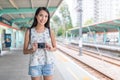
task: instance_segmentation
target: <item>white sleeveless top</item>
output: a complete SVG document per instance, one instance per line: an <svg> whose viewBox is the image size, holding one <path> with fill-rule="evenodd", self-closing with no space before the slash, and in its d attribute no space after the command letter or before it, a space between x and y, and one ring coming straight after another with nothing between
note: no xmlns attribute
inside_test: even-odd
<svg viewBox="0 0 120 80"><path fill-rule="evenodd" d="M54 62L54 58L52 52L44 49L40 49L38 48L34 53L30 54L30 60L29 64L30 66L34 66L48 64L53 64ZM32 47L32 44L36 42L39 43L45 42L46 43L50 45L51 45L51 39L48 28L45 29L44 32L39 33L34 29L36 28L32 28L31 31L31 39L30 44Z"/></svg>

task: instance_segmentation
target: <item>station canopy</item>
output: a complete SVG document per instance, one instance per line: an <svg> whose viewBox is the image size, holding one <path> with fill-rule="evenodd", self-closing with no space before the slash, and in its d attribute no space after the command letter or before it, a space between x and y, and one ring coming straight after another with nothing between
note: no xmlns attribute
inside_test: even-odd
<svg viewBox="0 0 120 80"><path fill-rule="evenodd" d="M13 22L15 24L19 26L17 27L30 27L32 23L35 12L38 7L47 7L50 13L50 17L51 16L55 13L56 10L59 6L63 0L0 0L0 21L3 21L10 24L11 26Z"/></svg>
<svg viewBox="0 0 120 80"><path fill-rule="evenodd" d="M120 30L120 19L115 19L113 20L112 20L104 22L94 24L86 26L83 26L82 29L82 33L86 33L92 31L90 32L94 31L97 32L101 32L108 31L106 32L116 31ZM75 27L71 29L68 30L71 31L73 33L78 33L79 32L79 28L81 27Z"/></svg>

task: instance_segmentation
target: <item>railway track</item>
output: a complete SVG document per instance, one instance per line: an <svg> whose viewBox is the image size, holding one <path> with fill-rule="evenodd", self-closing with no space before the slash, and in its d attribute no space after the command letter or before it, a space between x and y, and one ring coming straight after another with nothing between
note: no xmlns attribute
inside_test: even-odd
<svg viewBox="0 0 120 80"><path fill-rule="evenodd" d="M83 53L90 56L95 57L93 58L104 60L104 61L114 65L120 67L120 59L115 58L108 56L103 55L102 53L97 53L96 55L96 52L85 50L87 49L83 49ZM79 47L71 45L66 45L66 47L76 51L79 51Z"/></svg>
<svg viewBox="0 0 120 80"><path fill-rule="evenodd" d="M91 72L97 73L95 75L98 74L97 76L101 77L101 78L99 78L100 80L115 80L111 77L94 68L93 67L81 61L79 59L76 59L76 57L73 56L73 55L67 54L67 52L65 51L63 49L61 50L61 49L58 49L63 52L66 53L65 55L69 56L70 58L72 58L76 63L79 63L79 65L81 65L86 68L90 70ZM116 62L116 61L120 61L118 59L115 59L115 61L114 61L114 58L107 57L102 55L102 58L99 56L99 54L91 53L91 52L85 50L83 50L83 52L86 55L88 55L98 59L102 59L108 63L115 65L115 66L120 66L119 63ZM72 46L72 47L69 45L66 46L65 44L64 47L67 47L68 48L78 52L78 48ZM61 45L61 44L58 44ZM62 45L63 46L63 44ZM98 56L99 56L99 57Z"/></svg>

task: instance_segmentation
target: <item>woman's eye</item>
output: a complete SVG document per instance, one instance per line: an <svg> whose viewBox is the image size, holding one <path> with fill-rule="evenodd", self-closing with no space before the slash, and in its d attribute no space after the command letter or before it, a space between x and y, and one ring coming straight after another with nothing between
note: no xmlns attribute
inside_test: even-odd
<svg viewBox="0 0 120 80"><path fill-rule="evenodd" d="M44 16L47 18L49 16Z"/></svg>
<svg viewBox="0 0 120 80"><path fill-rule="evenodd" d="M47 18L48 16L47 15L39 14L40 17L44 17Z"/></svg>
<svg viewBox="0 0 120 80"><path fill-rule="evenodd" d="M43 16L41 13L39 16Z"/></svg>

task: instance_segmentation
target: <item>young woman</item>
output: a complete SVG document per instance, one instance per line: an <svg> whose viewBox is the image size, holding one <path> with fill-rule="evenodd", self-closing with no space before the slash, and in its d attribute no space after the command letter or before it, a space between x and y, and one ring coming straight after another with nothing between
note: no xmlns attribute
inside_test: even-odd
<svg viewBox="0 0 120 80"><path fill-rule="evenodd" d="M53 80L54 64L54 58L52 52L56 50L56 42L54 34L52 30L50 30L50 15L48 10L46 9L48 8L43 7L39 7L36 11L34 18L34 20L33 24L30 29L27 30L25 34L24 47L23 51L25 55L26 54L30 54L29 71L29 75L31 75L31 79L34 80L42 80L42 78L41 78L43 75L43 79L46 80Z"/></svg>

